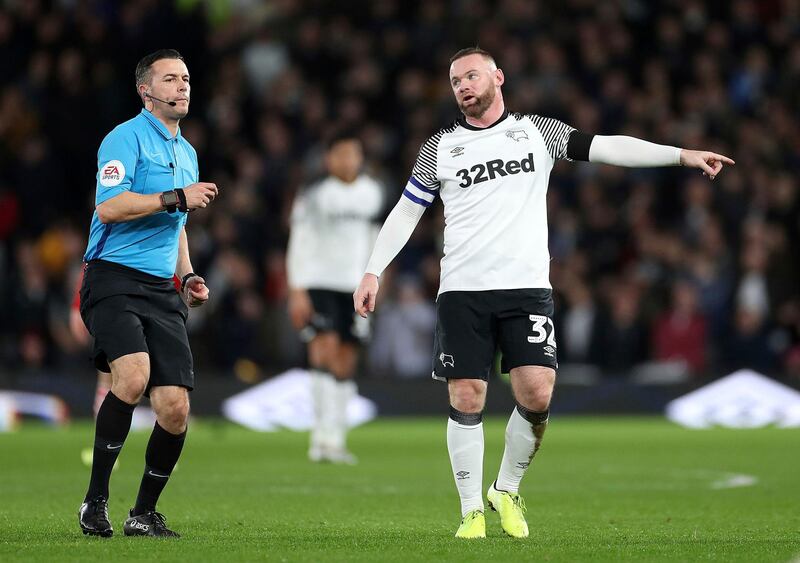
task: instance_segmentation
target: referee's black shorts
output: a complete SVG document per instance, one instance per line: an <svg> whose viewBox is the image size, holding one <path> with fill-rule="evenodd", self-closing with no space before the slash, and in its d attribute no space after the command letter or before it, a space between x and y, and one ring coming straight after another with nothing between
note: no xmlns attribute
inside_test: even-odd
<svg viewBox="0 0 800 563"><path fill-rule="evenodd" d="M172 279L160 278L113 262L94 260L87 264L80 293L80 310L83 320L94 339L94 363L98 370L110 372L109 363L125 355L140 352L148 353L150 361L150 377L146 393L154 386L176 385L192 390L194 386L193 361L185 326L189 310L173 285Z"/></svg>

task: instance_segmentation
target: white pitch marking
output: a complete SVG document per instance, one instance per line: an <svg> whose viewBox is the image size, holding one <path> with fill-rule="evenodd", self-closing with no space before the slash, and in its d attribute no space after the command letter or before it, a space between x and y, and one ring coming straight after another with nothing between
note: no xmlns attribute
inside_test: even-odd
<svg viewBox="0 0 800 563"><path fill-rule="evenodd" d="M745 487L757 485L758 481L758 478L752 475L742 474L727 474L726 476L711 483L710 487L715 490Z"/></svg>
<svg viewBox="0 0 800 563"><path fill-rule="evenodd" d="M619 483L606 483L601 487L607 490L684 490L695 487L707 488L718 490L754 486L758 484L759 480L757 476L710 469L695 468L686 470L666 470L660 475L661 479L643 479L639 482L634 478L641 476L638 471L631 471L626 467L606 465L598 467L599 474L621 477L625 476L630 477ZM791 563L800 563L799 560Z"/></svg>

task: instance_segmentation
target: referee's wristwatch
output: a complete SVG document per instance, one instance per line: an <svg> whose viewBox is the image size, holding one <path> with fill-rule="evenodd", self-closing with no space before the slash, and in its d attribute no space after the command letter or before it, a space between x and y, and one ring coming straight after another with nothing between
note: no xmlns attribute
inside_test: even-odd
<svg viewBox="0 0 800 563"><path fill-rule="evenodd" d="M168 213L174 213L177 209L178 205L180 201L179 197L175 190L171 190L160 193L160 200L161 204L165 209Z"/></svg>

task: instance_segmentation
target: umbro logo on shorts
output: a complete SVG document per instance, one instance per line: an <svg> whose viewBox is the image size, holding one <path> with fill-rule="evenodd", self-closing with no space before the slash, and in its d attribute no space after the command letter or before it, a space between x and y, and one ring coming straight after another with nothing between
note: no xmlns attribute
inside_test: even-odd
<svg viewBox="0 0 800 563"><path fill-rule="evenodd" d="M548 345L543 348L545 355L552 357L553 357L555 350L553 347Z"/></svg>
<svg viewBox="0 0 800 563"><path fill-rule="evenodd" d="M439 357L439 359L443 366L447 366L454 367L454 359L452 355L441 353Z"/></svg>

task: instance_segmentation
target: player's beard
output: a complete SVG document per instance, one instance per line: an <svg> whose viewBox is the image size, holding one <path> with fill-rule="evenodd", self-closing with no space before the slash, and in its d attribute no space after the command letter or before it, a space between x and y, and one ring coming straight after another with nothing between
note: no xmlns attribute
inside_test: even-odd
<svg viewBox="0 0 800 563"><path fill-rule="evenodd" d="M483 94L478 95L474 95L475 100L470 106L464 106L461 101L458 104L460 109L465 116L478 119L482 117L494 101L495 97L495 89L493 86L489 86Z"/></svg>

